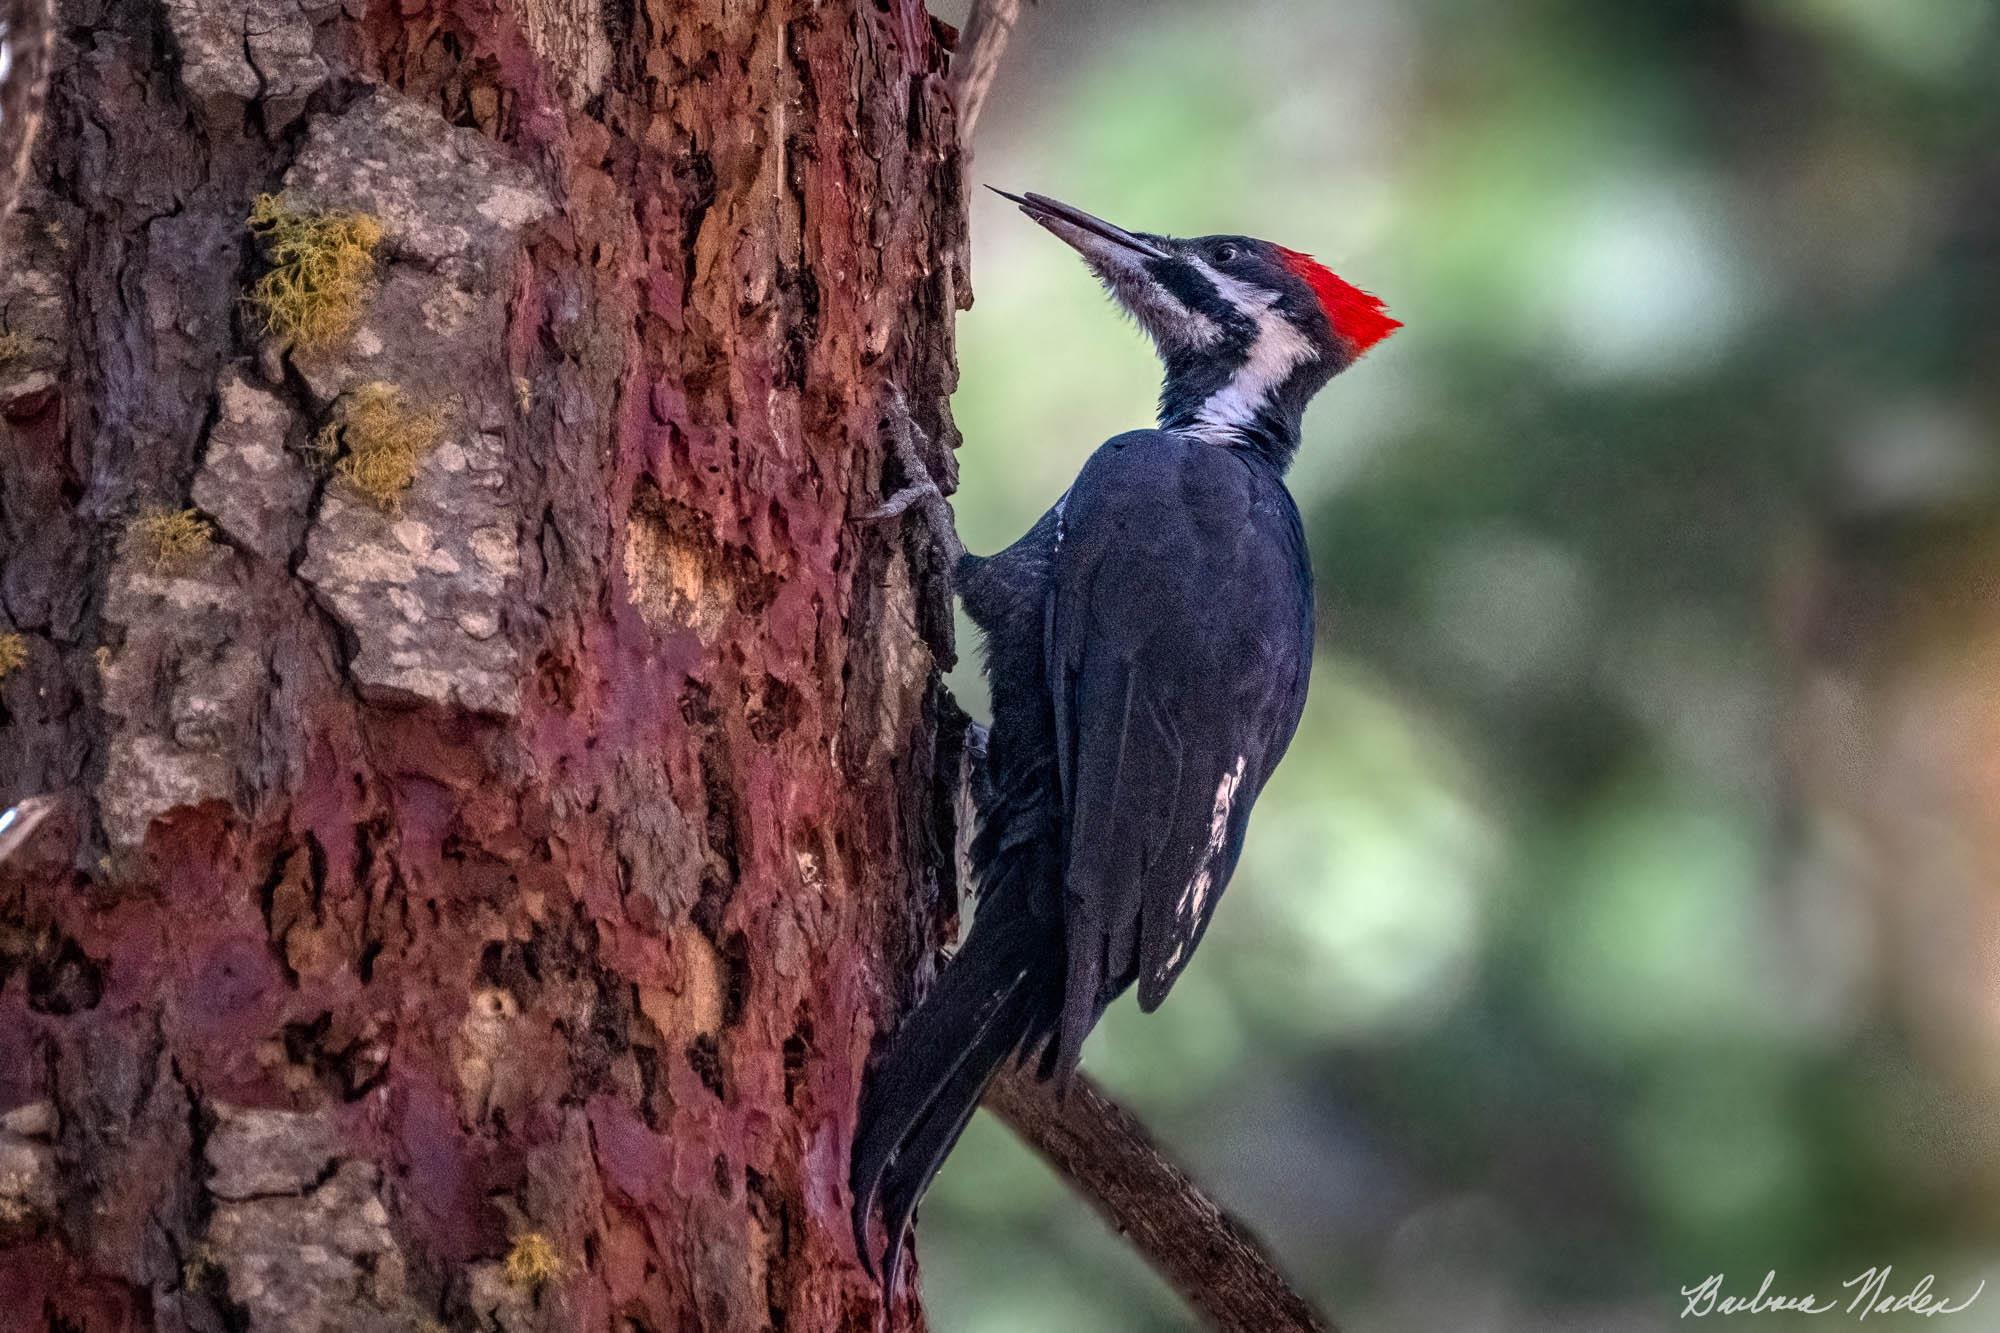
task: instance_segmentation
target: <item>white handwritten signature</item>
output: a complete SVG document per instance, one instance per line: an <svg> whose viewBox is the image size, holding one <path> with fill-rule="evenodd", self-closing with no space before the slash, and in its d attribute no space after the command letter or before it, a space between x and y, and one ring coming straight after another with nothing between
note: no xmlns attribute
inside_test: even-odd
<svg viewBox="0 0 2000 1333"><path fill-rule="evenodd" d="M1725 1274L1712 1274L1695 1286L1680 1289L1686 1303L1679 1318L1782 1312L1820 1314L1842 1311L1860 1321L1874 1314L1906 1313L1927 1317L1956 1314L1970 1307L1984 1290L1985 1280L1960 1302L1932 1292L1936 1275L1926 1274L1905 1293L1893 1293L1888 1289L1894 1266L1870 1268L1840 1284L1853 1294L1846 1299L1819 1297L1816 1293L1784 1294L1773 1291L1775 1271L1768 1271L1754 1296L1724 1294Z"/></svg>

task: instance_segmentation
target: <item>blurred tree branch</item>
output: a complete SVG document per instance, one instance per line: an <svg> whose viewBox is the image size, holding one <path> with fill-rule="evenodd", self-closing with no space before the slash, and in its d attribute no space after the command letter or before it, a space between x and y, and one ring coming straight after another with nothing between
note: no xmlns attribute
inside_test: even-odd
<svg viewBox="0 0 2000 1333"><path fill-rule="evenodd" d="M987 1091L985 1105L1054 1167L1220 1333L1339 1333L1288 1282L1259 1242L1243 1225L1212 1201L1188 1175L1163 1155L1143 1125L1084 1075L1076 1075L1065 1100L1017 1066L1006 1069Z"/></svg>
<svg viewBox="0 0 2000 1333"><path fill-rule="evenodd" d="M975 0L948 77L948 90L958 110L959 143L968 147L983 103L993 81L1021 9L1021 0Z"/></svg>
<svg viewBox="0 0 2000 1333"><path fill-rule="evenodd" d="M0 0L0 219L10 213L28 170L29 156L39 125L46 93L56 20L50 0Z"/></svg>

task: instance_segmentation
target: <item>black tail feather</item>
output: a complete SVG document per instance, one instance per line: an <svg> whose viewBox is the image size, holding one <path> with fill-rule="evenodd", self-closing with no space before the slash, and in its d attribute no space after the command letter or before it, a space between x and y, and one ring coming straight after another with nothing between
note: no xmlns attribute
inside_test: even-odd
<svg viewBox="0 0 2000 1333"><path fill-rule="evenodd" d="M997 1065L982 1062L983 1046L1018 979L1001 993L982 998L971 1012L953 1010L929 1000L908 1020L866 1088L851 1169L851 1182L855 1198L854 1222L857 1244L865 1265L874 1271L865 1226L876 1201L904 1192L908 1175L906 1147L926 1125L957 1110L940 1107L939 1098L968 1081L967 1066L980 1091Z"/></svg>
<svg viewBox="0 0 2000 1333"><path fill-rule="evenodd" d="M1007 1059L1039 1042L1053 1029L1061 1007L1060 949L1052 947L1041 927L1024 918L989 920L998 914L983 913L964 945L927 996L902 1024L866 1084L852 1161L853 1227L863 1265L875 1272L867 1224L879 1198L888 1234L882 1269L885 1289L893 1292L909 1222L917 1204L975 1110L988 1083Z"/></svg>
<svg viewBox="0 0 2000 1333"><path fill-rule="evenodd" d="M883 1264L884 1290L894 1290L911 1219L920 1200L971 1119L992 1077L1020 1046L1027 1027L1027 1002L1020 986L1012 989L953 1073L937 1091L921 1118L911 1127L897 1153L895 1164L881 1193L881 1205L888 1241Z"/></svg>

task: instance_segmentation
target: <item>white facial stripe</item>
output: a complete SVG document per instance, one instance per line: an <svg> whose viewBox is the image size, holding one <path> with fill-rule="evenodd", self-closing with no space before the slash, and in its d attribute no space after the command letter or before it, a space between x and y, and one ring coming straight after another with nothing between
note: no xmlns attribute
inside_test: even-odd
<svg viewBox="0 0 2000 1333"><path fill-rule="evenodd" d="M1312 342L1276 309L1277 295L1225 276L1198 259L1193 261L1231 304L1251 315L1257 328L1247 359L1225 386L1210 396L1195 413L1195 427L1199 433L1226 436L1252 422L1272 392L1317 352Z"/></svg>

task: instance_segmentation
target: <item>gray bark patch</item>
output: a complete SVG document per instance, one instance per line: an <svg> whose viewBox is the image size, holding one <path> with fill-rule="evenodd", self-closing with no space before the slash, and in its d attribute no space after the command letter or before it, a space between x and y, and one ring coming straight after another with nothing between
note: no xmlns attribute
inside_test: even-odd
<svg viewBox="0 0 2000 1333"><path fill-rule="evenodd" d="M520 587L522 513L509 481L508 433L515 410L515 389L500 354L506 327L505 284L519 258L522 232L550 212L550 203L530 175L477 132L454 128L435 112L387 91L376 91L340 116L317 119L284 188L292 208L364 212L381 222L388 267L353 336L342 346L292 356L310 391L325 405L365 383L392 383L414 407L441 410L447 422L442 441L421 460L410 490L385 505L335 477L308 534L302 574L353 637L356 649L349 671L364 697L380 701L426 702L509 716L519 709L521 663L505 613Z"/></svg>

